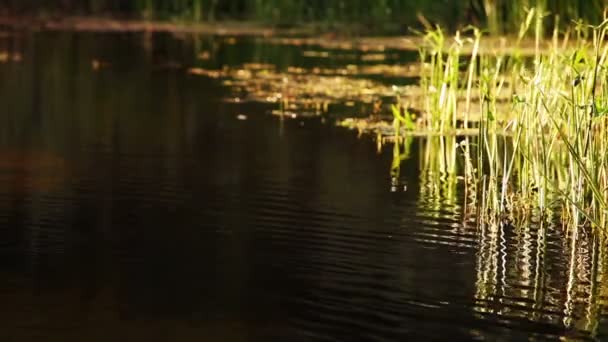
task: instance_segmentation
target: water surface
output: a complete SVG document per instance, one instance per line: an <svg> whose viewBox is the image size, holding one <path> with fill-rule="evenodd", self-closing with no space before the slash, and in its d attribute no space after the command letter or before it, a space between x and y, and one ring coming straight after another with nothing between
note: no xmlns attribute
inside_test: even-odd
<svg viewBox="0 0 608 342"><path fill-rule="evenodd" d="M216 67L252 62L305 67L337 67L360 62L357 56L318 59L302 56L302 48L279 46L254 40L138 34L17 33L0 36L0 50L19 57L0 63L0 299L1 341L170 341L193 340L222 341L394 341L408 338L504 340L576 338L608 339L608 261L606 241L595 233L539 224L477 228L464 215L462 185L458 179L442 177L425 149L429 142L414 140L408 157L402 163L398 187L391 189L392 147L377 151L375 142L331 125L331 111L326 118L283 120L268 114L276 106L262 103L231 103L223 101L231 92L217 80L187 74L186 69L193 66ZM416 56L407 53L388 60L393 63ZM198 59L201 50L210 51L209 60Z"/></svg>

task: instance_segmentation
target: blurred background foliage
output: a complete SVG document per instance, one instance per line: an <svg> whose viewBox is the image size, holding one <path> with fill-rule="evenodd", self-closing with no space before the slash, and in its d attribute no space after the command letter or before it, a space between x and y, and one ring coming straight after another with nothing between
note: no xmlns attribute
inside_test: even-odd
<svg viewBox="0 0 608 342"><path fill-rule="evenodd" d="M227 20L251 20L268 24L289 26L310 23L330 25L356 25L373 28L391 28L401 30L427 22L453 30L470 24L489 28L494 33L507 33L516 30L524 17L526 9L535 7L554 17L558 14L561 23L568 23L573 19L581 18L591 23L596 23L602 19L604 9L608 4L608 0L410 0L0 0L0 7L5 15L84 15L107 16L161 20L204 21Z"/></svg>

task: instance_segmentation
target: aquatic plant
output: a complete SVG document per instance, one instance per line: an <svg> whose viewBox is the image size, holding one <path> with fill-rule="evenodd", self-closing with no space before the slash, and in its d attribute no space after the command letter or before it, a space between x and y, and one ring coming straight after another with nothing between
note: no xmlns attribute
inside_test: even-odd
<svg viewBox="0 0 608 342"><path fill-rule="evenodd" d="M473 161L465 168L466 178L470 180L476 193L477 214L483 221L512 220L516 212L535 212L542 217L557 207L561 208L562 219L569 224L608 227L608 163L605 151L608 143L607 111L608 99L607 65L608 46L605 42L608 20L596 26L586 25L580 21L560 36L556 20L551 48L541 49L545 17L544 12L532 8L520 28L517 45L529 31L534 31L535 51L533 56L525 58L515 50L509 55L503 53L479 52L480 30L473 30L473 39L463 40L457 31L450 47L439 29L429 31L420 53L423 72L420 81L425 100L426 130L442 132L456 127L456 114L462 111L456 94L465 93L463 126L467 128L471 125L477 126L478 132L476 139L468 138L461 145L466 160ZM461 71L459 52L463 43L473 44L472 54L465 71ZM478 104L479 110L473 115L473 102ZM505 104L507 97L512 99L509 105Z"/></svg>

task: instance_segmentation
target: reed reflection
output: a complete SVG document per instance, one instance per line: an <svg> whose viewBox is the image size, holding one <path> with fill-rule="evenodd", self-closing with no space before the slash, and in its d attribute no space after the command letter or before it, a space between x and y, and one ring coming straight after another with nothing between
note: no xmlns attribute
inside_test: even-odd
<svg viewBox="0 0 608 342"><path fill-rule="evenodd" d="M479 320L500 320L511 326L527 323L551 328L554 334L584 338L598 336L600 324L606 318L605 313L608 308L608 281L606 273L608 262L606 237L596 231L559 224L558 214L550 211L543 216L533 213L515 216L513 220L477 221L473 219L479 207L475 201L474 185L467 185L467 180L461 176L466 162L455 137L430 137L419 141L419 163L420 173L419 208L430 207L438 214L447 209L458 211L462 218L461 234L474 232L477 241L475 290L472 309ZM398 177L404 153L395 153L391 173L393 178ZM399 143L394 151L408 150L412 144Z"/></svg>

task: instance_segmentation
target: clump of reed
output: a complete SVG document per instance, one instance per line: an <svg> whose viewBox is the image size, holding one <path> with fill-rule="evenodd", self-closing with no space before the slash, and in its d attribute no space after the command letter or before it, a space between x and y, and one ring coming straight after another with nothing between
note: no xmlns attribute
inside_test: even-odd
<svg viewBox="0 0 608 342"><path fill-rule="evenodd" d="M534 215L546 218L558 211L564 224L576 226L608 227L608 46L607 42L608 20L594 26L577 22L564 32L559 33L557 20L549 48L543 48L543 29L548 16L537 9L530 9L527 13L510 52L500 49L481 52L479 47L483 37L481 30L472 28L457 34L453 39L447 39L439 28L425 33L425 44L420 51L423 74L420 82L423 92L425 118L422 122L423 130L445 134L458 129L476 129L476 136L464 138L457 146L464 156L464 177L471 192L476 215L481 222L512 220L520 220L522 215ZM523 39L532 34L534 39L534 54L526 56L517 48ZM463 46L471 44L469 56L462 55ZM464 93L464 101L459 100Z"/></svg>

